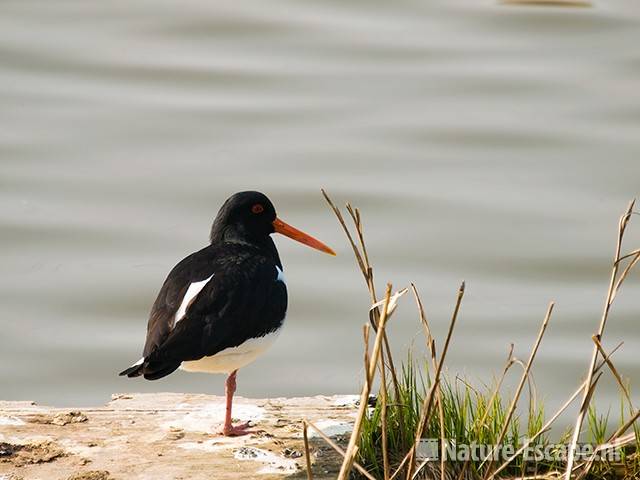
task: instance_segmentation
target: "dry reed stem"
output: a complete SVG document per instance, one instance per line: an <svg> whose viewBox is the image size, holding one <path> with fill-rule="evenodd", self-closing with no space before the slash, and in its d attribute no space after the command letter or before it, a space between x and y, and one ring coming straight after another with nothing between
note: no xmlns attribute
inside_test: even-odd
<svg viewBox="0 0 640 480"><path fill-rule="evenodd" d="M576 465L573 470L581 468L583 469L576 479L579 480L588 475L595 459L596 455L601 451L613 448L618 448L626 445L635 442L635 434L631 434L615 441L610 441L597 446L588 460L581 464ZM634 421L640 416L640 412L636 413Z"/></svg>
<svg viewBox="0 0 640 480"><path fill-rule="evenodd" d="M632 256L633 257L629 264L625 268L616 283L611 301L613 301L617 295L622 284L627 277L629 273L638 262L640 259L640 252Z"/></svg>
<svg viewBox="0 0 640 480"><path fill-rule="evenodd" d="M335 205L325 190L321 189L322 194L337 218L342 228L346 235L351 246L370 294L372 306L377 304L377 296L373 276L373 269L370 264L366 246L364 239L363 227L359 210L353 208L348 202L346 207L351 217L355 227L360 247L357 246L340 211ZM386 333L384 331L383 338L383 342L384 346L381 354L383 359L383 364L389 363L388 367L390 371L396 397L399 398L400 394L400 389L390 347ZM370 322L376 332L377 330L381 311L377 308L370 311ZM401 409L398 412L400 421L399 422L402 430L404 424L403 419L403 413ZM404 438L404 431L401 431L401 438Z"/></svg>
<svg viewBox="0 0 640 480"><path fill-rule="evenodd" d="M371 389L371 381L368 374L369 370L370 361L369 354L369 348L370 324L364 324L363 327L364 354L364 370L366 377L366 381L369 389Z"/></svg>
<svg viewBox="0 0 640 480"><path fill-rule="evenodd" d="M414 475L413 473L412 479L416 479L420 472L430 461L429 459L425 459L415 470Z"/></svg>
<svg viewBox="0 0 640 480"><path fill-rule="evenodd" d="M306 421L303 421L303 436L305 452L305 456L307 471L307 480L313 480L313 476L311 464L311 459L309 445L307 427Z"/></svg>
<svg viewBox="0 0 640 480"><path fill-rule="evenodd" d="M347 480L352 467L358 447L358 443L363 420L366 414L371 383L368 379L373 377L380 353L387 319L388 308L391 297L391 284L388 284L385 295L385 302L382 309L378 331L375 340L371 358L371 363L368 371L364 373L367 377L364 383L361 394L359 408L353 429L341 468L339 473L338 480Z"/></svg>
<svg viewBox="0 0 640 480"><path fill-rule="evenodd" d="M389 480L395 480L396 477L401 473L403 468L410 458L408 452L404 457L400 464L398 466L396 470L392 475Z"/></svg>
<svg viewBox="0 0 640 480"><path fill-rule="evenodd" d="M555 470L557 471L553 471L547 472L542 476L535 474L531 476L516 477L510 480L558 480L562 477L562 472Z"/></svg>
<svg viewBox="0 0 640 480"><path fill-rule="evenodd" d="M344 458L345 456L345 451L341 448L329 437L321 430L314 424L306 419L302 421L310 427L314 429L323 440L340 455ZM359 472L370 480L377 480L361 465L357 462L354 461L353 465Z"/></svg>
<svg viewBox="0 0 640 480"><path fill-rule="evenodd" d="M625 386L621 376L609 358L601 343L599 337L593 334L592 339L602 357L605 361L617 382L625 397L629 405L631 415L635 410L631 397L627 387Z"/></svg>
<svg viewBox="0 0 640 480"><path fill-rule="evenodd" d="M383 470L384 480L388 480L390 472L388 452L387 423L387 395L385 367L383 357L380 355L380 388L381 410L381 424L382 432L381 431L382 440Z"/></svg>
<svg viewBox="0 0 640 480"><path fill-rule="evenodd" d="M636 249L638 250L634 250L624 255L617 260L616 263L619 263L624 260L628 258L633 257L639 254L640 254L640 249Z"/></svg>
<svg viewBox="0 0 640 480"><path fill-rule="evenodd" d="M597 384L596 380L591 383L591 388L589 388L586 392L586 399L590 402L591 399L595 391L595 388ZM572 469L571 473L576 470L581 469L584 464L585 463L581 464L575 465ZM594 377L598 379L602 376L601 374ZM581 474L578 478L582 478Z"/></svg>
<svg viewBox="0 0 640 480"><path fill-rule="evenodd" d="M501 430L497 440L496 441L496 447L501 444L505 436L514 413L521 393L525 383L529 375L530 370L543 337L548 325L554 306L553 301L549 305L539 332L529 357L517 388L508 410ZM484 477L485 479L492 473L493 461L491 460L488 465L487 472ZM482 466L487 460L487 458L492 457L495 451L494 447L488 457L483 460Z"/></svg>
<svg viewBox="0 0 640 480"><path fill-rule="evenodd" d="M417 445L420 441L424 429L430 414L431 407L433 402L435 390L438 386L440 380L440 376L455 326L463 297L465 292L465 282L463 281L460 286L458 292L454 310L445 342L443 348L443 350L434 375L433 383L428 393L423 402L421 415L416 432L414 443L411 447L407 455L409 457L406 480L411 480L415 464L415 453Z"/></svg>
<svg viewBox="0 0 640 480"><path fill-rule="evenodd" d="M320 189L325 199L332 209L334 213L338 219L344 231L348 238L349 242L352 247L354 254L359 266L361 271L365 277L365 281L367 281L366 270L360 252L357 247L355 243L340 211L335 205L330 198L324 189Z"/></svg>
<svg viewBox="0 0 640 480"><path fill-rule="evenodd" d="M633 415L626 423L621 426L612 434L608 440L608 444L614 441L619 437L625 433L636 421L640 416L640 409L633 414Z"/></svg>
<svg viewBox="0 0 640 480"><path fill-rule="evenodd" d="M507 358L501 375L495 386L485 410L485 411L479 423L481 428L486 424L486 420L493 406L493 405L499 394L501 387L508 372L515 362L513 355L514 345L515 344L511 343ZM467 458L458 476L458 480L462 480L467 470L470 463L470 458Z"/></svg>
<svg viewBox="0 0 640 480"><path fill-rule="evenodd" d="M382 305L387 322L397 306L397 300L408 291L406 288L391 295L389 290L389 295L385 295L385 299L382 301ZM377 367L377 359L370 364L368 374L369 383L372 383L374 378ZM384 342L386 330L379 327L376 337L381 336L381 341ZM381 343L380 354L381 359L384 349L384 345ZM387 287L390 288L392 284L388 284Z"/></svg>
<svg viewBox="0 0 640 480"><path fill-rule="evenodd" d="M610 436L607 443L597 447L591 457L587 461L575 466L572 471L582 468L586 463L588 464L578 477L578 479L589 473L589 470L596 453L604 448L608 448L607 445L612 447L612 443L615 443L617 438L623 434L633 425L640 415L640 411L636 411L630 419ZM608 355L603 350L603 358L594 371L597 372L606 364L610 363L610 358L622 344L621 341ZM594 384L596 383L598 376L594 382Z"/></svg>
<svg viewBox="0 0 640 480"><path fill-rule="evenodd" d="M622 245L625 231L631 217L636 200L631 200L626 211L619 220L616 246L609 286L598 330L596 334L599 339L602 339L613 300L616 292L620 287L622 283L616 283L621 256ZM585 393L576 421L569 450L566 468L564 476L564 480L571 480L571 476L575 460L575 451L582 427L589 405L589 400L586 393ZM594 368L599 354L598 347L594 345L591 358L587 372L587 383L591 384L594 372ZM631 269L626 269L627 273Z"/></svg>
<svg viewBox="0 0 640 480"><path fill-rule="evenodd" d="M346 208L351 217L355 227L360 246L361 258L364 268L363 272L371 298L372 304L377 304L377 298L373 274L373 269L369 261L368 253L364 237L364 230L359 209L353 207L347 202ZM385 332L383 337L384 347L381 356L383 360L383 366L388 361L396 396L399 396L399 384L397 379L395 366L392 357L390 346ZM379 309L373 310L373 317L369 319L376 330L379 320ZM327 194L323 191L325 198L330 202ZM386 382L383 387L386 391Z"/></svg>
<svg viewBox="0 0 640 480"><path fill-rule="evenodd" d="M609 444L605 444L607 448L616 448L632 444L636 442L637 440L635 434L636 433L630 433L613 441Z"/></svg>
<svg viewBox="0 0 640 480"><path fill-rule="evenodd" d="M346 203L346 208L351 217L353 222L356 227L356 231L358 238L363 258L363 263L367 270L370 268L370 264L364 238L363 226L361 222L361 218L359 210L356 208L354 209L350 203ZM370 290L375 294L375 289L372 285ZM369 275L368 279L373 280L372 275Z"/></svg>
<svg viewBox="0 0 640 480"><path fill-rule="evenodd" d="M623 434L629 428L633 425L640 415L640 411L637 411L633 405L628 388L624 384L622 378L609 358L609 356L604 349L597 335L593 335L592 339L600 354L604 358L603 362L608 366L623 393L624 396L628 403L630 412L632 417L609 437L607 444L611 443L615 439ZM594 451L587 460L576 465L573 469L582 468L582 472L578 476L576 480L580 480L589 473L598 452L606 448L600 444Z"/></svg>
<svg viewBox="0 0 640 480"><path fill-rule="evenodd" d="M446 480L445 469L445 452L446 448L445 441L445 430L444 411L441 390L439 385L436 394L436 403L438 408L439 422L440 433L441 449L440 474L441 480Z"/></svg>
<svg viewBox="0 0 640 480"><path fill-rule="evenodd" d="M533 374L530 370L526 377L528 387L529 397L529 412L535 412L536 406L536 402L537 394L535 386L535 382L533 378ZM521 360L515 357L514 356L513 362L518 365L522 367L523 372L527 369L527 365Z"/></svg>
<svg viewBox="0 0 640 480"><path fill-rule="evenodd" d="M586 380L572 395L540 429L535 435L527 440L520 449L519 449L487 478L487 480L491 480L502 471L532 443L542 434L548 430L555 421L573 402L585 388L587 384ZM595 379L594 384L595 384L602 374L599 374Z"/></svg>
<svg viewBox="0 0 640 480"><path fill-rule="evenodd" d="M425 331L425 339L431 357L432 367L435 373L437 366L437 358L436 354L435 341L432 336L430 327L423 304L420 297L415 284L411 283L411 289L415 299L421 322ZM445 480L445 452L446 448L445 441L445 433L444 412L440 385L438 385L436 392L436 403L438 407L440 434L440 476L441 480Z"/></svg>
<svg viewBox="0 0 640 480"><path fill-rule="evenodd" d="M547 421L533 437L529 438L527 442L511 457L502 464L487 480L491 480L499 473L510 464L512 460L516 458L539 436L547 430L585 388L587 384L585 380L582 384L557 412ZM610 357L623 345L620 343L609 353L604 355L602 359L595 369L596 376L593 383L595 386L601 375L598 373L606 363L610 361ZM609 441L623 434L635 421L640 415L640 411L638 411L635 416L618 430L609 440ZM591 390L596 390L593 386Z"/></svg>

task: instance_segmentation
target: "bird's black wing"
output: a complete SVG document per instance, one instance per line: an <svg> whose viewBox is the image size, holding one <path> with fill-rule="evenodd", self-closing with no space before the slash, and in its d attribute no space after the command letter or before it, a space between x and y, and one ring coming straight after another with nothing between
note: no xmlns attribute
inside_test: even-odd
<svg viewBox="0 0 640 480"><path fill-rule="evenodd" d="M201 281L211 276L215 268L215 263L213 259L214 253L210 245L201 250L190 255L182 260L170 271L163 284L152 307L147 324L147 335L143 353L143 358L148 356L164 342L174 326L175 316L182 302L189 287L192 283ZM136 364L120 373L120 375L137 376L142 374L141 364Z"/></svg>
<svg viewBox="0 0 640 480"><path fill-rule="evenodd" d="M191 283L200 282L215 273L215 264L210 246L188 256L177 264L168 275L157 297L151 310L147 328L147 336L143 356L147 356L163 343L174 326L174 318Z"/></svg>

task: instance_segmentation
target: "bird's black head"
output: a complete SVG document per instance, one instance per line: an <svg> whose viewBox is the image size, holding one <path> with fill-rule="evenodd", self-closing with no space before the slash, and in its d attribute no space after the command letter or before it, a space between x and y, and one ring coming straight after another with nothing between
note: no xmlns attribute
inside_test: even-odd
<svg viewBox="0 0 640 480"><path fill-rule="evenodd" d="M335 255L332 249L305 233L291 226L277 218L275 208L266 195L255 191L247 191L237 193L228 198L219 211L214 221L211 232L211 244L218 242L227 242L248 243L260 247L266 247L274 250L276 249L269 235L275 232L282 234L316 249Z"/></svg>
<svg viewBox="0 0 640 480"><path fill-rule="evenodd" d="M227 199L220 209L214 221L211 232L211 241L235 240L253 243L259 243L275 231L273 224L276 218L275 208L266 195L256 191L245 191L236 193Z"/></svg>

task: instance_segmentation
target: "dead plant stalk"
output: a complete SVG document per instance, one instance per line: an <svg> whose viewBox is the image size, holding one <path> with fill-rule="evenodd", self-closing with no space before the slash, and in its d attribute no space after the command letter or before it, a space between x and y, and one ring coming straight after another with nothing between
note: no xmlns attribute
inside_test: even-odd
<svg viewBox="0 0 640 480"><path fill-rule="evenodd" d="M371 356L371 363L368 370L365 373L366 376L360 397L360 403L357 415L349 442L341 468L338 476L338 480L346 480L351 470L357 451L359 438L363 420L367 412L369 394L372 381L374 375L381 349L383 335L388 317L388 311L392 286L388 283L379 324Z"/></svg>
<svg viewBox="0 0 640 480"><path fill-rule="evenodd" d="M636 201L632 199L626 211L619 220L616 247L608 290L600 323L596 336L601 340L603 336L612 304L616 294L629 271L638 261L637 255L623 272L618 282L618 273L620 264L622 247L625 231L630 219ZM572 473L575 460L575 451L582 427L589 405L588 389L586 389L584 394L582 403L576 419L571 442L568 453L567 463L564 478L566 480L571 480ZM591 384L593 378L595 366L599 352L597 345L594 345L591 358L587 372L586 384Z"/></svg>

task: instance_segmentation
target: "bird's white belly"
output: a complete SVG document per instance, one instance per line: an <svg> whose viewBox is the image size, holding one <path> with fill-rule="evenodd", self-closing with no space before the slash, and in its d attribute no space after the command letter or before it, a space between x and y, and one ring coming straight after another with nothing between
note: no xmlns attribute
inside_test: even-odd
<svg viewBox="0 0 640 480"><path fill-rule="evenodd" d="M266 351L273 343L281 330L279 329L262 337L252 338L237 346L224 349L212 356L208 356L198 360L182 362L180 369L189 372L224 373L230 373L251 363Z"/></svg>

